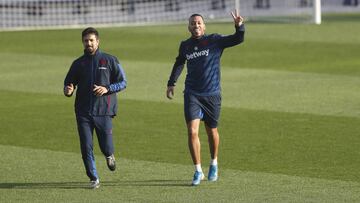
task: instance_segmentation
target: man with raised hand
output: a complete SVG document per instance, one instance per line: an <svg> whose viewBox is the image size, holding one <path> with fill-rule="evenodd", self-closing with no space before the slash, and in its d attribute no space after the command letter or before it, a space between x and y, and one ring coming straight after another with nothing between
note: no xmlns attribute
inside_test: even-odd
<svg viewBox="0 0 360 203"><path fill-rule="evenodd" d="M195 171L192 182L194 186L199 185L201 181L205 178L201 165L199 130L200 121L203 120L205 124L205 128L208 136L208 140L211 157L211 161L208 174L208 181L217 181L218 177L218 153L219 143L218 122L220 114L221 104L220 69L220 59L224 49L230 47L240 44L244 41L245 28L243 22L243 17L236 11L231 13L235 26L235 34L224 36L217 34L205 35L205 25L203 17L199 14L194 14L190 16L188 24L188 30L192 36L186 40L181 42L178 55L172 69L170 77L168 81L166 94L169 99L172 99L174 95L175 84L183 69L186 61L187 73L185 81L184 100L184 111L188 132L188 144L193 163L195 166Z"/></svg>
<svg viewBox="0 0 360 203"><path fill-rule="evenodd" d="M100 186L99 177L97 173L93 151L93 132L95 128L100 148L106 159L107 165L110 170L114 171L116 167L115 162L112 129L112 118L116 115L117 109L117 98L116 93L125 89L127 84L124 70L116 57L103 52L99 48L99 36L98 32L95 28L89 27L82 31L82 41L84 48L84 54L73 62L68 72L64 81L64 87L63 91L65 96L71 97L76 87L75 111L83 161L85 166L87 176L90 178L90 188L97 188Z"/></svg>

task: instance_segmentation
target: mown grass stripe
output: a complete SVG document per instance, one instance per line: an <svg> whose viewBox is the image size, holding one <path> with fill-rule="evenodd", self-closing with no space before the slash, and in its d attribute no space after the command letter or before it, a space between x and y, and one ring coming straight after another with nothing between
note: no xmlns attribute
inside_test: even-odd
<svg viewBox="0 0 360 203"><path fill-rule="evenodd" d="M287 71L235 68L223 67L222 72L223 106L227 107L284 112L306 113L320 115L360 117L360 110L358 106L360 86L360 81L358 76L347 76L328 74L306 73ZM59 58L48 56L42 60L43 64L33 63L28 64L28 68L23 71L23 66L10 64L6 67L13 67L10 69L4 69L1 76L0 85L1 89L20 91L50 93L60 95L62 91L63 78L64 78L71 60L67 58ZM120 93L120 97L124 99L132 99L146 101L154 101L169 102L165 96L166 84L171 68L171 63L126 61L121 62L125 68L128 80L128 87L124 93ZM182 93L184 80L186 72L185 70L178 82L175 99L170 102L183 103ZM7 55L0 55L0 61L15 61L15 56ZM34 58L32 54L23 56L24 60ZM50 65L55 62L57 65L53 67ZM40 56L36 59L40 61ZM63 67L58 65L63 63Z"/></svg>
<svg viewBox="0 0 360 203"><path fill-rule="evenodd" d="M205 181L198 187L191 187L190 182L193 168L189 165L172 164L146 161L140 161L117 158L118 170L113 173L107 170L103 156L96 156L97 165L101 179L101 187L97 190L86 189L87 179L84 173L80 155L76 153L61 152L0 145L0 151L2 155L0 173L0 195L2 202L46 202L50 201L55 202L117 202L121 201L132 202L253 202L356 202L360 200L360 182L331 180L276 174L224 169L220 169L220 178L218 182L212 183Z"/></svg>

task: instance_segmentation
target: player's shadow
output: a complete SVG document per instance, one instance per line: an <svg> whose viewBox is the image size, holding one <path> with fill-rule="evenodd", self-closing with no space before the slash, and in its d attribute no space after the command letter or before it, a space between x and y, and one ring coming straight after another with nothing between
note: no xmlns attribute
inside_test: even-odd
<svg viewBox="0 0 360 203"><path fill-rule="evenodd" d="M190 186L189 180L168 180L154 179L152 180L136 180L118 181L111 181L105 182L106 185L113 186L156 186L162 187L166 186L171 187L185 187Z"/></svg>
<svg viewBox="0 0 360 203"><path fill-rule="evenodd" d="M136 186L140 187L144 186L153 187L186 187L190 186L189 181L187 180L130 180L124 181L121 180L117 181L100 181L101 187L125 187L129 186L132 187ZM36 183L0 183L0 190L3 189L47 189L51 188L64 189L84 189L88 188L89 182L45 182L41 183L40 181Z"/></svg>
<svg viewBox="0 0 360 203"><path fill-rule="evenodd" d="M64 189L68 189L85 188L87 183L83 182L41 182L37 182L35 183L0 183L0 189L47 189L51 188Z"/></svg>

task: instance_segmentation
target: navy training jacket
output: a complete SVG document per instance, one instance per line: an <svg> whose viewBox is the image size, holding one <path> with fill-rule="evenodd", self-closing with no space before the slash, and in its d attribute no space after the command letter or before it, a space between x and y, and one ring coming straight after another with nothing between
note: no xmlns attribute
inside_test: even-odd
<svg viewBox="0 0 360 203"><path fill-rule="evenodd" d="M116 57L103 52L98 49L94 55L90 55L85 52L84 54L73 62L64 80L64 87L72 83L76 89L75 112L78 115L107 116L115 116L118 108L116 93L126 88L127 83L125 73L118 60ZM99 97L94 95L93 90L95 84L99 86L104 86L108 88L109 92Z"/></svg>

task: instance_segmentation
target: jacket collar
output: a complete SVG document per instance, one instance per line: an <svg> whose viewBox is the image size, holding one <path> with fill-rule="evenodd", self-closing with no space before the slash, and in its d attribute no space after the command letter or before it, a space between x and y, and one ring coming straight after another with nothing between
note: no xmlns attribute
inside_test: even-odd
<svg viewBox="0 0 360 203"><path fill-rule="evenodd" d="M90 55L89 53L84 50L84 55L88 57L96 56L100 54L101 53L100 48L98 48L95 53L94 55Z"/></svg>
<svg viewBox="0 0 360 203"><path fill-rule="evenodd" d="M196 42L200 41L206 37L208 35L206 34L203 35L199 38L195 38L191 36L190 38L191 40Z"/></svg>

